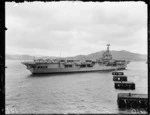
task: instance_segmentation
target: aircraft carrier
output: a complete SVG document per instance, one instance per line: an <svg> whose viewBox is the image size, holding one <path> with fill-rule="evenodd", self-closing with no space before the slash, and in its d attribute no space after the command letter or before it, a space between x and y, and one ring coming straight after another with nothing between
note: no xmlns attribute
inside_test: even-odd
<svg viewBox="0 0 150 115"><path fill-rule="evenodd" d="M26 65L27 69L32 73L35 74L52 73L63 73L80 72L85 72L102 71L108 71L121 70L126 69L127 65L129 62L130 61L122 60L113 59L111 53L109 49L110 44L107 44L107 49L103 54L101 58L94 60L96 61L90 60L81 61L79 60L64 60L52 59L54 60L46 59L41 59L33 60L33 62L20 62L25 65Z"/></svg>

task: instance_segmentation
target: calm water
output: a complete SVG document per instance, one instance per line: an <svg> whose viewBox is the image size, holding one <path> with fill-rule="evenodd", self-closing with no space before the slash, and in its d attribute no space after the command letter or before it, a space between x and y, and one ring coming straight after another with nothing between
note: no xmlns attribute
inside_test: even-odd
<svg viewBox="0 0 150 115"><path fill-rule="evenodd" d="M6 86L6 113L133 113L133 110L119 110L117 104L117 94L122 92L141 93L147 94L148 92L147 64L144 62L132 62L128 65L127 70L124 70L124 74L128 76L128 80L136 83L136 90L116 90L114 87L114 83L112 79L113 77L110 72L103 72L81 73L72 74L38 75L33 75L27 70L25 66L20 63L20 61L14 61L6 60L6 66L8 67L6 70L6 80L5 78ZM140 113L138 110L136 113Z"/></svg>

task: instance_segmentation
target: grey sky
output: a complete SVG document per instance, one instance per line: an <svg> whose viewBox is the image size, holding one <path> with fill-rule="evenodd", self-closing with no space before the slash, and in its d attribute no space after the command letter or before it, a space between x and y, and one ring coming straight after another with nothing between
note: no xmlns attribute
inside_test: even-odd
<svg viewBox="0 0 150 115"><path fill-rule="evenodd" d="M59 56L61 51L61 56L73 56L83 54L88 54L107 49L106 48L106 44L111 43L111 50L125 50L130 51L136 53L147 54L147 5L143 2L70 2L66 2L33 2L29 3L27 2L18 4L14 3L6 3L6 26L8 29L6 32L6 53L11 54L21 54L38 55Z"/></svg>

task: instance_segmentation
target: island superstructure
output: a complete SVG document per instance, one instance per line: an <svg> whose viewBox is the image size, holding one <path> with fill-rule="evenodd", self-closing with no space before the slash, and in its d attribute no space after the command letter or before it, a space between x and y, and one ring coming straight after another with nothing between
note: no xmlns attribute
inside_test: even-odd
<svg viewBox="0 0 150 115"><path fill-rule="evenodd" d="M28 70L32 73L34 74L47 73L62 73L79 72L84 72L101 71L108 71L119 70L126 69L127 65L129 62L130 61L123 60L119 60L113 59L109 49L110 44L107 44L107 50L103 53L102 58L96 59L95 61L91 60L79 61L81 60L64 60L52 59L54 60L46 59L41 59L35 60L32 62L22 62L22 64L26 65Z"/></svg>

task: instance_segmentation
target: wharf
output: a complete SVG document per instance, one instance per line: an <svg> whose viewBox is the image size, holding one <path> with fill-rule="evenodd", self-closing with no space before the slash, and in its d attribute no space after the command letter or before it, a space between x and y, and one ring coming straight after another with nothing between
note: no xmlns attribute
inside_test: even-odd
<svg viewBox="0 0 150 115"><path fill-rule="evenodd" d="M120 75L122 76L118 75L117 76L113 76L113 81L127 81L127 76L124 76Z"/></svg>
<svg viewBox="0 0 150 115"><path fill-rule="evenodd" d="M117 99L118 105L118 107L121 108L142 108L146 110L148 109L148 95L146 94L141 94L127 93L119 93L118 96L118 101Z"/></svg>
<svg viewBox="0 0 150 115"><path fill-rule="evenodd" d="M122 72L112 72L112 75L124 75L124 73Z"/></svg>
<svg viewBox="0 0 150 115"><path fill-rule="evenodd" d="M120 81L116 81L114 84L115 88L118 89L135 89L135 83L134 82Z"/></svg>

